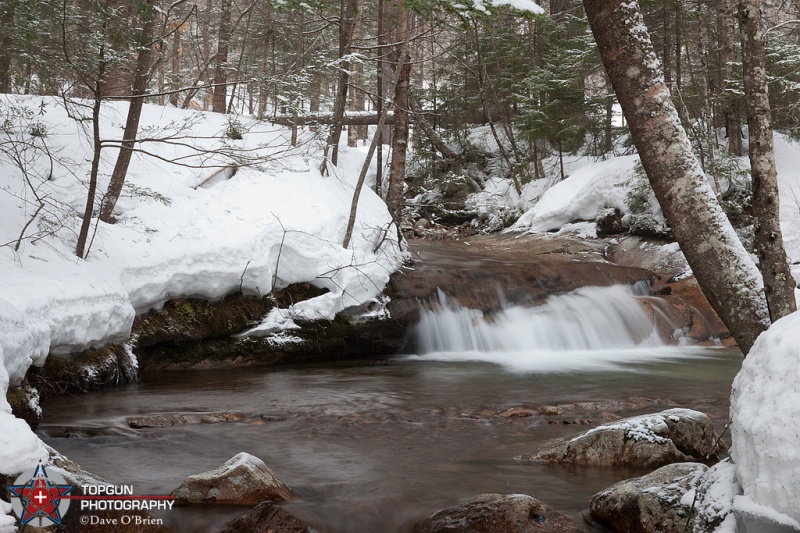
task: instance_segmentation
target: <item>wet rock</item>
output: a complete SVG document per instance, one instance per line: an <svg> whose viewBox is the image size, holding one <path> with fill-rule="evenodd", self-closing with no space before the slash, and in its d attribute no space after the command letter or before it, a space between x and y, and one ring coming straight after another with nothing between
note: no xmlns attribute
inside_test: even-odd
<svg viewBox="0 0 800 533"><path fill-rule="evenodd" d="M549 405L545 406L538 407L539 414L546 416L555 416L560 415L565 411L561 407Z"/></svg>
<svg viewBox="0 0 800 533"><path fill-rule="evenodd" d="M42 417L42 411L39 405L40 397L37 389L29 385L26 380L20 387L10 388L7 393L6 398L12 410L13 415L24 420L34 431L37 428Z"/></svg>
<svg viewBox="0 0 800 533"><path fill-rule="evenodd" d="M578 533L586 531L583 527L557 512L531 496L520 494L503 495L499 494L482 494L462 504L439 511L415 526L414 533L444 533L448 532L471 533Z"/></svg>
<svg viewBox="0 0 800 533"><path fill-rule="evenodd" d="M521 407L514 407L504 410L499 413L499 416L507 418L516 417L529 417L534 415L535 411Z"/></svg>
<svg viewBox="0 0 800 533"><path fill-rule="evenodd" d="M276 501L283 501L292 499L291 489L278 479L275 475L260 459L244 452L238 454L216 469L187 477L180 486L173 491L172 495L178 503L227 504L238 505L254 505L267 500Z"/></svg>
<svg viewBox="0 0 800 533"><path fill-rule="evenodd" d="M128 426L135 429L169 427L188 424L210 424L242 420L246 415L234 412L211 412L209 413L165 413L126 418Z"/></svg>
<svg viewBox="0 0 800 533"><path fill-rule="evenodd" d="M694 513L693 509L694 499L685 497L709 467L698 463L682 463L665 466L643 477L622 481L593 496L590 501L591 517L599 523L613 531L628 533L683 533L687 531L695 531L692 527Z"/></svg>
<svg viewBox="0 0 800 533"><path fill-rule="evenodd" d="M577 436L557 439L547 444L536 454L514 457L518 462L542 462L590 465L621 465L655 467L677 462L704 461L718 453L719 440L710 418L702 413L687 409L671 409L660 413L627 418L594 428Z"/></svg>
<svg viewBox="0 0 800 533"><path fill-rule="evenodd" d="M47 358L43 367L31 366L26 375L29 384L37 390L42 401L63 394L82 393L100 389L105 387L134 382L138 373L136 359L128 345L110 345L102 348L87 350L64 357L52 353Z"/></svg>
<svg viewBox="0 0 800 533"><path fill-rule="evenodd" d="M612 207L601 209L595 220L597 227L597 235L607 235L621 233L625 229L622 222L622 213L618 208Z"/></svg>
<svg viewBox="0 0 800 533"><path fill-rule="evenodd" d="M230 522L222 529L222 533L305 533L312 530L310 526L273 502L267 501L259 504L243 516Z"/></svg>

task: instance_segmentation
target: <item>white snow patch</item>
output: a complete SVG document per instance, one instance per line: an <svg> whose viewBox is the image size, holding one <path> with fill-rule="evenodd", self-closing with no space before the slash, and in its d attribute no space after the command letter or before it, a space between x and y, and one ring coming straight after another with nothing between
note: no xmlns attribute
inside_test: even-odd
<svg viewBox="0 0 800 533"><path fill-rule="evenodd" d="M634 168L638 160L638 156L621 156L600 162L585 164L574 171L570 176L556 184L545 192L537 204L523 215L510 229L518 231L543 232L559 230L565 224L576 221L593 221L602 209L612 207L619 209L623 214L628 212L626 200L630 188L629 184L635 179Z"/></svg>
<svg viewBox="0 0 800 533"><path fill-rule="evenodd" d="M800 520L800 461L800 381L800 313L796 312L779 320L759 336L734 380L731 401L731 426L732 442L731 455L736 466L736 474L745 496L755 505L770 507L796 521Z"/></svg>
<svg viewBox="0 0 800 533"><path fill-rule="evenodd" d="M589 430L584 434L572 439L574 441L598 431L623 429L627 438L639 441L645 441L653 443L665 443L670 441L661 435L668 433L669 429L666 419L675 421L681 418L706 418L702 413L689 409L675 408L655 414L650 414L633 417L609 424L599 426Z"/></svg>

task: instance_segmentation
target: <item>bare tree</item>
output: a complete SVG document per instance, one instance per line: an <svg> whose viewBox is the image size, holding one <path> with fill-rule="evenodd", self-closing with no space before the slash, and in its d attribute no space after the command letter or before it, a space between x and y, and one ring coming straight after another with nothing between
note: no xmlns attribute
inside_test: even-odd
<svg viewBox="0 0 800 533"><path fill-rule="evenodd" d="M101 203L100 218L103 222L109 223L113 222L113 211L123 187L132 155L132 149L136 141L144 100L143 96L147 90L151 75L152 59L154 42L152 41L158 19L156 7L156 0L145 0L139 4L137 16L141 30L136 41L137 58L131 90L131 98L119 153L110 180L106 193Z"/></svg>

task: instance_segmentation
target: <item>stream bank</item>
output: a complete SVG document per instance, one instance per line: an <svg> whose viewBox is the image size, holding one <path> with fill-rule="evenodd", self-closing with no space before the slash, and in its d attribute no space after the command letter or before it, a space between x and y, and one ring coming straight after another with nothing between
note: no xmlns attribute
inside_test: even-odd
<svg viewBox="0 0 800 533"><path fill-rule="evenodd" d="M23 387L9 391L9 400L17 415L35 427L39 415L30 397L37 395L42 400L60 395L78 393L135 381L139 372L265 366L384 357L403 351L408 344L407 331L419 319L419 304L436 300L440 289L465 307L475 308L489 315L509 304L528 306L541 303L549 296L570 291L583 286L647 283L656 299L646 299L663 339L674 342L676 334L695 344L712 341L732 345L729 335L692 278L681 275L685 265L668 252L657 253L661 244L639 238L582 239L575 236L502 234L474 236L463 240L442 241L416 240L410 242L413 261L391 277L386 293L385 312L381 313L382 302L376 301L342 314L332 321L297 322L300 328L286 334L241 338L236 335L254 324L274 308L288 308L292 303L319 295L322 291L308 283L292 285L263 299L234 294L216 302L186 298L168 301L162 308L135 317L129 343L86 351L65 357L50 355L43 368L31 367ZM370 318L377 313L384 318Z"/></svg>

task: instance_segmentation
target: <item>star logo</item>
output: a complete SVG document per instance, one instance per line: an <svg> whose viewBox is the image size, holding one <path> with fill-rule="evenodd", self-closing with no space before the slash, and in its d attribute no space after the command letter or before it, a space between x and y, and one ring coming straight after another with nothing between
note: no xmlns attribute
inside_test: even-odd
<svg viewBox="0 0 800 533"><path fill-rule="evenodd" d="M13 506L19 517L22 525L26 525L38 516L41 525L42 519L48 520L54 524L61 524L63 514L70 504L68 499L62 501L63 497L67 496L72 489L72 485L62 484L64 480L59 475L49 477L44 466L40 464L31 475L24 473L16 479L16 484L9 487L13 499L18 498L19 504Z"/></svg>

